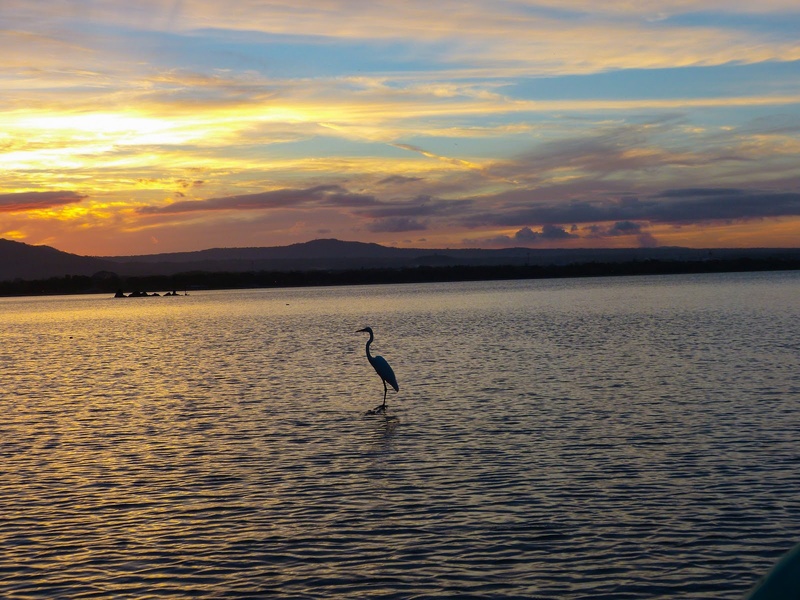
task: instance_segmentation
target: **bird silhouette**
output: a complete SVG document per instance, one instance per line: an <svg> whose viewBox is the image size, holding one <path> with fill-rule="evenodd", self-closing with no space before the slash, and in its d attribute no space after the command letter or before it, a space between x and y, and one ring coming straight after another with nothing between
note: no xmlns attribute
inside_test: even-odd
<svg viewBox="0 0 800 600"><path fill-rule="evenodd" d="M370 352L370 346L374 339L374 334L371 327L367 327L357 331L369 333L369 339L366 343L366 355L368 360L382 380L384 388L384 393L383 404L370 411L371 414L381 413L385 413L386 408L387 382L396 392L400 392L396 377L389 363L381 356L372 356Z"/></svg>

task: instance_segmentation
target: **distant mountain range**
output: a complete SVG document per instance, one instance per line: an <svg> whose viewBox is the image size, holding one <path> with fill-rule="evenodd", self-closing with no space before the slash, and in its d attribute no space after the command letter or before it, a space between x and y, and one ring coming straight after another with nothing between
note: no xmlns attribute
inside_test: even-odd
<svg viewBox="0 0 800 600"><path fill-rule="evenodd" d="M565 250L512 248L492 250L482 249L421 249L395 248L369 243L322 239L279 247L210 249L201 251L131 256L91 257L66 253L47 246L34 246L0 238L0 281L44 279L69 275L87 276L116 274L123 277L173 274L193 271L220 272L331 270L371 268L402 268L422 266L562 265L582 263L613 263L650 260L677 261L700 261L713 259L768 258L799 260L800 249L720 249L708 250L671 247L624 249L577 249Z"/></svg>

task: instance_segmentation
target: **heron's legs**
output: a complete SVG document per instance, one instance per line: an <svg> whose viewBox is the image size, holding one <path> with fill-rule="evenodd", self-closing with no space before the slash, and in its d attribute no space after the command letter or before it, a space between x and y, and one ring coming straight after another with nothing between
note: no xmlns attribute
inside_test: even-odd
<svg viewBox="0 0 800 600"><path fill-rule="evenodd" d="M373 414L385 413L386 409L386 404L387 388L386 383L387 382L383 381L384 391L384 395L383 404L378 406L369 413Z"/></svg>

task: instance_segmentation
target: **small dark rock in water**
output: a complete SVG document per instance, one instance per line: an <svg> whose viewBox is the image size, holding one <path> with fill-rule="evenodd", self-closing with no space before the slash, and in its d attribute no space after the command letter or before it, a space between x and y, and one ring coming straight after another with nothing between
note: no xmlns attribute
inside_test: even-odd
<svg viewBox="0 0 800 600"><path fill-rule="evenodd" d="M150 293L139 291L135 291L126 296L122 289L118 289L114 297L117 298L124 298L153 297L159 297L162 295L156 292ZM163 294L165 296L179 296L178 292L174 290L171 292L167 292ZM184 293L183 295L188 295L188 293Z"/></svg>

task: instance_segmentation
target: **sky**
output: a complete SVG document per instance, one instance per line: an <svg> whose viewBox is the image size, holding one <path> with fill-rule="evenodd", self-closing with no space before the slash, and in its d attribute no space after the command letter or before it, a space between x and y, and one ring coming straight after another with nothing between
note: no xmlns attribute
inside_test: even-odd
<svg viewBox="0 0 800 600"><path fill-rule="evenodd" d="M761 247L800 247L800 4L795 0L312 0L2 0L0 14L0 237L92 256L148 254L220 247L282 246L322 237L418 248Z"/></svg>

